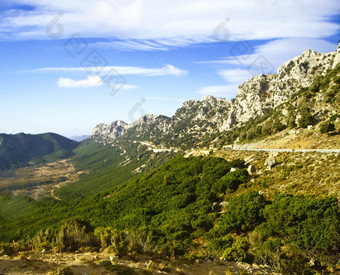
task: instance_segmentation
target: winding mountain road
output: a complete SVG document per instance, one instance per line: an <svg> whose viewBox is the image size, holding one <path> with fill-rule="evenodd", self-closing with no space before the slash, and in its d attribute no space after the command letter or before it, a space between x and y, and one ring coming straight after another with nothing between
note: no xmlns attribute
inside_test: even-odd
<svg viewBox="0 0 340 275"><path fill-rule="evenodd" d="M224 149L228 150L245 151L260 151L267 152L292 152L311 153L333 153L338 154L340 153L340 149L273 149L265 148L267 149L249 148L244 148L232 147L234 148L225 147Z"/></svg>

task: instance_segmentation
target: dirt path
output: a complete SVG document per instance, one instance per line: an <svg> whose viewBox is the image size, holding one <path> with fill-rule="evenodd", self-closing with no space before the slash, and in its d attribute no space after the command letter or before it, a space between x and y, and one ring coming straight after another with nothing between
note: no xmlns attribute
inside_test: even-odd
<svg viewBox="0 0 340 275"><path fill-rule="evenodd" d="M276 274L267 267L237 263L206 261L198 261L194 263L156 259L141 255L137 260L125 259L120 259L111 255L103 253L81 253L47 254L38 253L22 253L16 257L0 256L0 274L7 274L14 275L25 274L47 274L52 275L64 271L71 271L76 275L105 274L163 274L176 275L180 274L185 275L206 275L210 274L225 275L228 270L230 274L239 274L244 271L250 274Z"/></svg>

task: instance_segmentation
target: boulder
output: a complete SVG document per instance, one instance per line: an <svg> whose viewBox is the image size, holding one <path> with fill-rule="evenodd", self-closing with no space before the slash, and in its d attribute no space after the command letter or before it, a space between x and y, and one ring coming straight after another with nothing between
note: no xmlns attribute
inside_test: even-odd
<svg viewBox="0 0 340 275"><path fill-rule="evenodd" d="M276 156L271 155L266 159L265 163L265 167L266 165L269 170L270 170L278 163L275 157Z"/></svg>
<svg viewBox="0 0 340 275"><path fill-rule="evenodd" d="M256 171L256 169L254 165L249 165L247 169L248 173L251 175L255 173Z"/></svg>

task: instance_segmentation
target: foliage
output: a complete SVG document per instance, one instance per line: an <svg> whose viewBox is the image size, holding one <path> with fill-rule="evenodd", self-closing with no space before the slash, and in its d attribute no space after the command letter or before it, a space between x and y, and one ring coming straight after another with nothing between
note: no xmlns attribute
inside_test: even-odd
<svg viewBox="0 0 340 275"><path fill-rule="evenodd" d="M267 203L263 196L254 191L250 191L242 195L232 198L229 202L228 206L226 213L222 217L219 224L219 234L222 235L233 232L237 232L238 233L250 231L263 221L263 216L262 212Z"/></svg>
<svg viewBox="0 0 340 275"><path fill-rule="evenodd" d="M16 168L26 166L33 163L35 164L69 157L73 155L73 150L78 146L78 142L73 141L59 135L51 133L32 135L21 133L13 135L0 134L0 170Z"/></svg>
<svg viewBox="0 0 340 275"><path fill-rule="evenodd" d="M258 192L247 190L246 185L241 188L237 187L247 182L250 177L244 169L245 165L244 161L237 160L231 162L221 158L212 157L186 158L178 156L158 168L94 195L72 203L54 202L37 202L21 199L13 202L24 207L33 206L30 210L21 212L19 216L2 214L3 218L0 227L1 249L12 254L21 249L32 247L37 250L71 251L100 250L120 256L130 254L145 253L178 257L199 253L234 261L252 261L273 266L279 272L293 274L302 274L318 268L307 266L311 258L324 265L335 265L340 252L340 214L338 202L334 197L318 198L280 194L271 202ZM2 197L0 203L5 207L11 197ZM112 160L107 160L112 164L117 157L114 155ZM239 169L230 173L232 167ZM95 153L92 158L100 158Z"/></svg>
<svg viewBox="0 0 340 275"><path fill-rule="evenodd" d="M250 247L250 245L247 239L248 238L239 238L229 247L224 250L223 254L223 258L226 260L230 261L243 262L249 259L248 251Z"/></svg>
<svg viewBox="0 0 340 275"><path fill-rule="evenodd" d="M335 130L335 126L331 121L327 121L323 123L320 126L320 133L325 134L331 132Z"/></svg>
<svg viewBox="0 0 340 275"><path fill-rule="evenodd" d="M306 258L312 258L316 259L320 262L335 263L339 255L340 247L340 228L339 224L340 213L337 199L333 197L326 197L322 199L317 199L308 197L287 195L279 195L272 204L267 205L264 210L263 215L265 222L258 226L255 231L260 233L265 242L259 246L259 257L264 257L264 262L271 264L275 264L285 269L289 269L306 261ZM283 253L282 249L285 245L292 248L290 253ZM274 244L270 239L277 238L274 247L266 246ZM286 267L282 267L282 261L284 262ZM283 241L282 246L279 239ZM297 252L294 248L298 248Z"/></svg>

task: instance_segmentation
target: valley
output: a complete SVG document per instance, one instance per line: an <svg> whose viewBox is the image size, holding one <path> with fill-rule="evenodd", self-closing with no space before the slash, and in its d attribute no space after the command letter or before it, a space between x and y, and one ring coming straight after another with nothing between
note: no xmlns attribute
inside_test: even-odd
<svg viewBox="0 0 340 275"><path fill-rule="evenodd" d="M65 159L41 165L22 168L12 171L1 172L0 185L0 190L4 193L11 193L17 196L28 196L36 200L44 198L51 198L58 199L54 194L55 189L60 188L78 180L80 175L87 172L85 171L75 171L75 168L70 159Z"/></svg>
<svg viewBox="0 0 340 275"><path fill-rule="evenodd" d="M336 274L340 272L340 209L340 113L340 43L336 52L320 53L310 50L280 66L276 74L255 76L240 85L235 100L206 96L201 100L186 100L172 117L145 115L130 124L120 120L95 126L91 136L79 143L52 133L33 135L0 135L0 272L7 274L20 274L20 269L30 274L285 274Z"/></svg>

